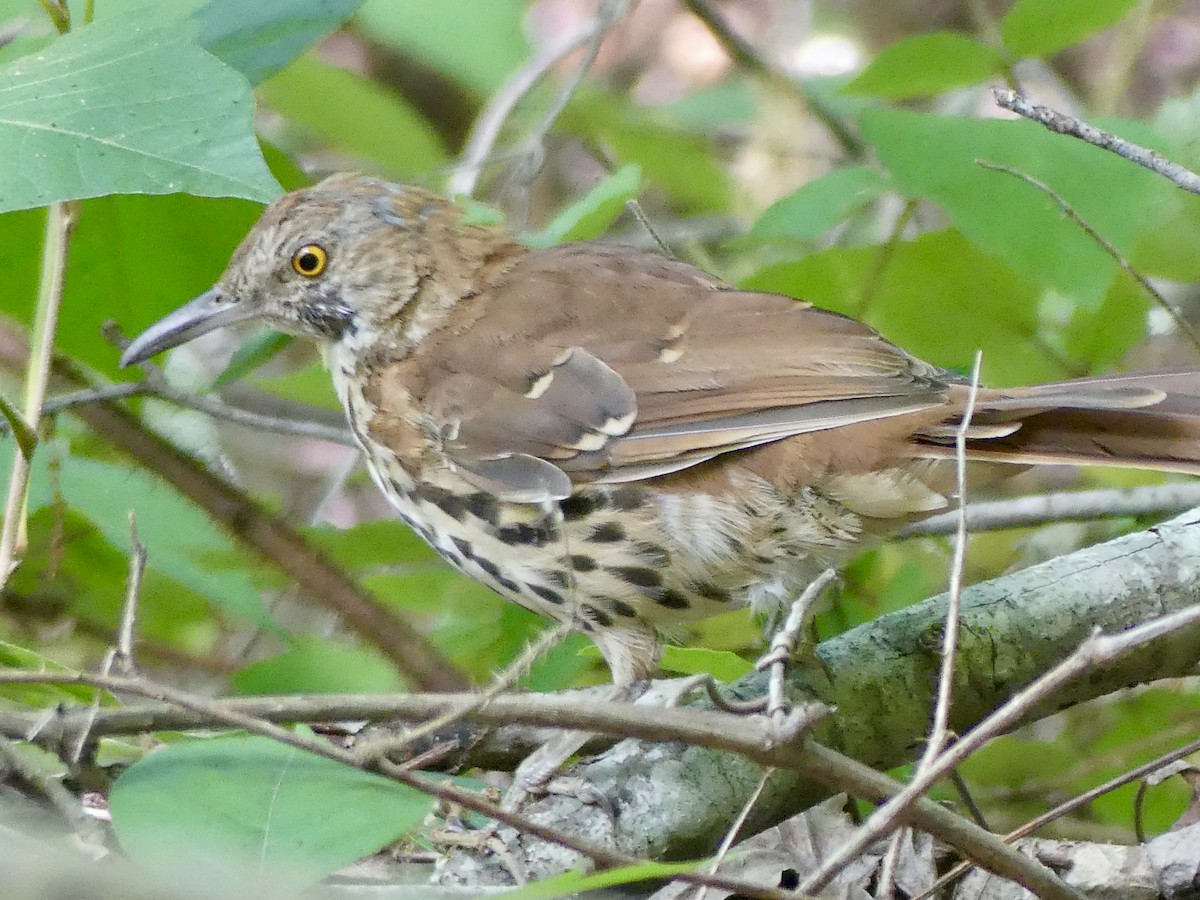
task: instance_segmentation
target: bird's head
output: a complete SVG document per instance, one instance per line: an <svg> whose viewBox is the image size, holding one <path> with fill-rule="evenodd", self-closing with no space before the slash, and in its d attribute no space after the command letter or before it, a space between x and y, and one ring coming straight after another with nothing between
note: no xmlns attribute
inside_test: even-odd
<svg viewBox="0 0 1200 900"><path fill-rule="evenodd" d="M270 206L235 251L223 275L212 288L153 324L128 345L121 357L122 366L133 364L225 325L254 320L284 332L328 343L351 338L367 343L407 320L400 311L418 295L436 268L444 277L445 248L459 243L463 232L479 233L485 242L499 240L497 232L463 223L463 210L430 192L355 174L333 175L315 186L285 195ZM440 276L438 283L450 291L466 289Z"/></svg>

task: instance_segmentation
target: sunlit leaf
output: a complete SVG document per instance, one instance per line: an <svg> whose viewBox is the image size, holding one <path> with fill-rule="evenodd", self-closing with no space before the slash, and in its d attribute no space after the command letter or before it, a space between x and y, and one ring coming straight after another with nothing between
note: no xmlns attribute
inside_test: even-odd
<svg viewBox="0 0 1200 900"><path fill-rule="evenodd" d="M1138 4L1139 0L1018 0L1000 22L1003 44L1015 56L1046 56L1078 43L1095 34L1116 24Z"/></svg>
<svg viewBox="0 0 1200 900"><path fill-rule="evenodd" d="M905 38L884 48L863 72L846 85L845 92L896 99L930 95L981 82L1001 71L1002 59L995 49L972 39L952 32L938 32Z"/></svg>
<svg viewBox="0 0 1200 900"><path fill-rule="evenodd" d="M875 200L889 188L888 180L878 172L866 166L852 166L837 169L803 186L772 204L753 225L750 235L760 238L788 238L800 240L810 240L820 236L859 209Z"/></svg>
<svg viewBox="0 0 1200 900"><path fill-rule="evenodd" d="M536 248L552 246L563 242L587 240L601 236L624 211L626 203L637 195L641 184L641 168L636 165L626 165L602 180L590 189L586 195L573 203L561 212L541 231L525 237L525 242Z"/></svg>

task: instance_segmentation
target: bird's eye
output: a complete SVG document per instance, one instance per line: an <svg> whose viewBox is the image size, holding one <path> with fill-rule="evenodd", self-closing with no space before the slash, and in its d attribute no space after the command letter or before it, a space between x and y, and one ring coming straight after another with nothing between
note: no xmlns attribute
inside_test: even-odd
<svg viewBox="0 0 1200 900"><path fill-rule="evenodd" d="M328 259L326 251L320 246L316 244L307 244L294 253L291 260L292 268L299 274L308 278L315 278L322 274L326 267Z"/></svg>

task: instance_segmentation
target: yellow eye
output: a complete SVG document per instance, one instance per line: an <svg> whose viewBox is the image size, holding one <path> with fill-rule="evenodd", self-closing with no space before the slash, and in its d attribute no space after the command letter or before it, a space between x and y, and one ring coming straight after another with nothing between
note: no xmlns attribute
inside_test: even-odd
<svg viewBox="0 0 1200 900"><path fill-rule="evenodd" d="M322 274L326 267L328 258L326 252L321 246L314 244L309 244L302 247L293 254L291 261L292 268L299 274L308 278L314 278Z"/></svg>

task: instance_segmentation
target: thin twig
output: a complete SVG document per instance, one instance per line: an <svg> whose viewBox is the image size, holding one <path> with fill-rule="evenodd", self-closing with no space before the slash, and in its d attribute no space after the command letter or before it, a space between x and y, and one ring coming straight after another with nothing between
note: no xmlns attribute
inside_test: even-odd
<svg viewBox="0 0 1200 900"><path fill-rule="evenodd" d="M578 29L545 49L510 76L474 123L460 162L450 177L447 187L450 197L473 194L483 166L495 145L504 124L522 99L540 83L547 73L568 56L585 45L595 45L578 71L576 79L581 79L593 61L601 38L621 12L625 1L614 3L610 0L592 18ZM542 121L543 132L534 132L538 147L578 85L578 80L556 101L555 108Z"/></svg>
<svg viewBox="0 0 1200 900"><path fill-rule="evenodd" d="M147 557L146 547L139 540L135 515L131 510L129 517L131 548L129 570L124 604L116 641L116 670L122 674L132 674L135 670L133 655L134 636L138 604Z"/></svg>
<svg viewBox="0 0 1200 900"><path fill-rule="evenodd" d="M968 396L956 434L956 483L958 520L949 578L949 591L941 657L941 668L933 722L926 746L917 771L922 772L929 767L945 746L949 732L948 726L953 692L959 628L961 619L961 608L965 559L969 536L966 516L967 466L967 438L977 399L983 351L977 351L972 368Z"/></svg>
<svg viewBox="0 0 1200 900"><path fill-rule="evenodd" d="M966 551L969 536L965 511L967 486L967 439L976 404L982 360L982 351L977 351L972 367L967 398L955 437L957 524L950 569L947 610L943 629L940 672L933 719L925 747L916 769L917 777L929 769L944 747L949 735L948 725L953 694ZM880 877L881 897L892 897L892 881L900 852L904 829L899 829L890 842Z"/></svg>
<svg viewBox="0 0 1200 900"><path fill-rule="evenodd" d="M1133 143L1075 118L1044 106L1031 103L1014 91L1002 88L992 88L996 105L1043 125L1051 131L1077 138L1105 150L1109 151L1159 174L1186 191L1200 194L1200 176L1184 167L1170 161L1157 152Z"/></svg>
<svg viewBox="0 0 1200 900"><path fill-rule="evenodd" d="M1196 739L1111 779L1045 812L1004 836L1005 842L1014 842L1031 834L1048 824L1090 803L1099 797L1139 779L1143 778L1164 767L1200 751L1200 739ZM927 890L913 900L928 900L942 888L947 886L974 868L974 864L967 861L957 865L940 878Z"/></svg>
<svg viewBox="0 0 1200 900"><path fill-rule="evenodd" d="M947 750L925 771L916 775L903 791L878 808L858 831L831 855L807 881L804 888L814 891L822 890L846 862L856 857L875 839L895 826L907 806L988 741L1010 729L1033 708L1087 671L1113 663L1119 658L1167 634L1200 623L1200 603L1117 634L1111 635L1095 634L1086 640L1066 659L1013 697Z"/></svg>
<svg viewBox="0 0 1200 900"><path fill-rule="evenodd" d="M1056 522L1078 520L1089 521L1100 518L1145 516L1180 512L1200 505L1200 483L1189 481L1127 489L1104 489L1088 491L1072 491L969 504L966 509L967 524L972 532L1033 526ZM896 535L900 538L953 533L958 525L958 511L953 511L932 517L908 526Z"/></svg>
<svg viewBox="0 0 1200 900"><path fill-rule="evenodd" d="M37 433L50 375L58 316L61 304L70 236L78 206L68 202L51 203L47 214L34 328L26 369L24 417L32 433ZM4 586L16 563L16 555L22 551L26 540L26 501L31 462L23 453L14 453L0 537L0 587Z"/></svg>
<svg viewBox="0 0 1200 900"><path fill-rule="evenodd" d="M904 787L882 772L813 742L772 744L767 722L710 710L647 708L634 704L601 702L585 706L545 696L532 695L517 697L500 696L488 705L469 714L472 719L500 724L514 722L584 730L603 730L651 741L678 741L738 753L761 765L796 769L832 788L879 803L902 792ZM901 811L911 824L955 847L993 872L1030 888L1049 900L1082 900L1082 895L1062 883L1047 868L1004 844L999 838L929 799L921 797ZM79 673L0 671L0 683L86 684L119 693L132 693L173 705L334 759L357 764L357 757L348 751L310 740L219 701L206 701L163 685L152 685L144 679ZM379 757L371 762L376 771L545 839L589 856L594 847L586 851L562 835L518 817L505 814L471 794L443 784L432 785ZM439 711L462 698L409 696L402 698L410 708L415 702L432 700ZM595 857L602 865L624 865L631 859L605 850ZM758 888L753 896L796 897ZM701 884L700 875L677 876ZM708 879L717 888L730 879Z"/></svg>
<svg viewBox="0 0 1200 900"><path fill-rule="evenodd" d="M1068 201L1046 184L1032 176L1012 167L976 159L976 164L983 168L998 171L1017 177L1051 197L1059 206L1062 213L1073 221L1149 295L1153 301L1168 313L1177 328L1186 335L1196 348L1200 350L1200 336L1172 304L1151 284L1149 280L1130 264L1118 249L1077 213Z"/></svg>
<svg viewBox="0 0 1200 900"><path fill-rule="evenodd" d="M605 868L635 865L644 860L586 842L517 814L503 810L474 793L458 788L449 782L437 781L415 774L383 757L361 760L353 753L327 742L279 726L257 717L238 712L172 687L155 683L143 677L122 677L79 674L73 678L73 683L90 685L112 691L136 694L212 716L225 724L358 769L371 771L432 796L496 820L517 830L574 851ZM672 873L675 878L697 884L704 884L766 900L792 900L792 894L727 877L692 872ZM45 683L64 683L56 677L63 673L44 673ZM0 683L14 683L13 673L0 671ZM36 677L22 683L35 683L37 673L23 673Z"/></svg>
<svg viewBox="0 0 1200 900"><path fill-rule="evenodd" d="M775 732L775 740L784 740L790 737L785 721L788 703L786 692L786 670L787 662L795 651L799 634L808 620L812 607L821 594L838 576L834 569L826 569L806 587L799 598L792 604L787 618L774 636L768 651L756 664L756 668L769 670L768 695L766 714Z"/></svg>
<svg viewBox="0 0 1200 900"><path fill-rule="evenodd" d="M764 59L752 45L731 29L721 15L708 0L684 0L684 6L704 24L737 65L769 83L799 94L813 114L826 128L849 157L857 159L863 155L865 149L862 141L838 114L801 80L781 70Z"/></svg>
<svg viewBox="0 0 1200 900"><path fill-rule="evenodd" d="M544 630L537 640L531 643L521 655L496 676L486 689L469 695L462 703L427 721L421 725L396 736L381 738L361 743L355 751L359 758L364 760L399 752L461 720L489 703L506 691L527 672L530 666L545 653L560 643L576 629L573 622L559 622L555 627Z"/></svg>

